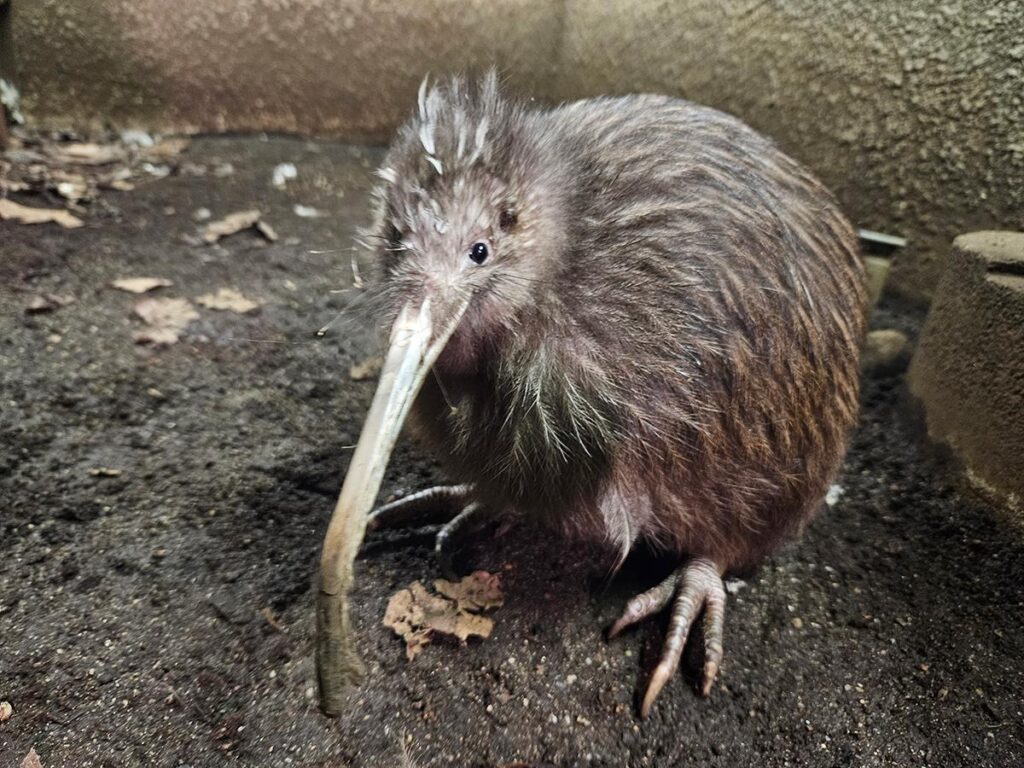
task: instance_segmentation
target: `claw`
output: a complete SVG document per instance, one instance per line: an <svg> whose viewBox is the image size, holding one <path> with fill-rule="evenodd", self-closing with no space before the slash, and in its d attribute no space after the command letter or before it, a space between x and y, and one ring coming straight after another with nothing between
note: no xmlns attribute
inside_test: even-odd
<svg viewBox="0 0 1024 768"><path fill-rule="evenodd" d="M674 662L668 663L663 659L655 669L648 684L640 710L640 716L642 720L647 718L655 700L666 683L670 680L674 673L679 660L677 658Z"/></svg>
<svg viewBox="0 0 1024 768"><path fill-rule="evenodd" d="M720 601L715 593L706 598L705 609L705 660L701 691L703 696L708 696L717 675L723 656L723 649L722 638L724 630L724 595Z"/></svg>
<svg viewBox="0 0 1024 768"><path fill-rule="evenodd" d="M705 661L700 692L705 696L709 694L720 666L723 654L722 642L724 625L725 593L720 570L709 560L700 558L690 562L660 584L631 600L620 618L610 629L608 637L614 637L626 627L659 612L670 600L674 602L669 628L662 651L661 659L651 675L640 708L640 715L643 720L648 716L657 697L677 670L686 641L693 623L703 608L705 635Z"/></svg>
<svg viewBox="0 0 1024 768"><path fill-rule="evenodd" d="M718 663L708 661L704 664L703 679L701 691L701 695L705 697L709 696L711 689L716 677L719 666Z"/></svg>
<svg viewBox="0 0 1024 768"><path fill-rule="evenodd" d="M627 605L621 616L608 631L608 639L614 639L626 628L658 613L667 605L675 592L679 577L678 571L651 589L632 598Z"/></svg>

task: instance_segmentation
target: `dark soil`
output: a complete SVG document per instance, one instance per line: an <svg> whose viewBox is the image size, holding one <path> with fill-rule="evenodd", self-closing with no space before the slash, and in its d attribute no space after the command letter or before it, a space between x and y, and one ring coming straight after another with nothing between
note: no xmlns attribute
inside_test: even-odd
<svg viewBox="0 0 1024 768"><path fill-rule="evenodd" d="M437 577L429 529L370 536L359 563L354 613L370 674L345 716L331 721L317 711L311 650L313 581L320 541L374 382L351 382L347 370L374 350L371 329L349 324L318 338L314 332L350 300L349 250L353 228L362 223L375 150L289 140L197 139L185 155L190 162L230 161L237 171L227 178L174 176L102 198L79 230L0 223L0 698L13 704L13 717L0 725L0 767L16 765L32 746L46 766L433 766L564 765L631 766L1024 766L1024 546L987 503L961 487L956 475L921 439L899 379L866 381L862 419L839 483L845 493L795 544L773 558L728 601L725 665L710 699L695 695L692 672L668 685L648 722L635 717L635 694L656 659L663 625L653 621L610 645L601 634L629 595L658 579L660 569L638 557L608 585L606 555L520 529L481 540L464 554L464 565L503 572L506 595L492 638L466 646L435 643L409 664L400 640L380 624L389 594L415 580ZM113 278L156 275L175 282L163 295L193 298L223 285L265 302L259 313L246 316L203 309L180 344L159 350L133 344L132 296L106 287ZM247 231L212 246L188 245L180 237L198 230L190 215L201 206L221 215L259 206L282 237L272 245ZM408 492L437 480L432 463L410 446L402 446L391 464L384 493ZM33 295L72 294L78 301L46 315L23 312ZM921 319L892 306L876 313L875 325L914 330ZM283 192L270 187L270 170L285 159L297 163L300 177ZM295 202L322 208L327 218L300 219L291 212ZM97 466L122 470L117 478L90 475Z"/></svg>

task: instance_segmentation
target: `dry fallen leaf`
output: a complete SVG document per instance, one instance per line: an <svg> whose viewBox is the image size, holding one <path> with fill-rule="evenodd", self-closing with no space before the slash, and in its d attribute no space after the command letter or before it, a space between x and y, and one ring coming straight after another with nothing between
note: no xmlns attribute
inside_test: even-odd
<svg viewBox="0 0 1024 768"><path fill-rule="evenodd" d="M82 165L107 165L123 159L124 153L120 146L113 144L101 144L90 142L72 143L59 146L55 151L57 158L66 162Z"/></svg>
<svg viewBox="0 0 1024 768"><path fill-rule="evenodd" d="M25 307L24 311L28 314L38 314L50 312L75 302L75 297L71 296L61 296L53 294L44 294L33 297Z"/></svg>
<svg viewBox="0 0 1024 768"><path fill-rule="evenodd" d="M350 368L350 378L354 381L361 381L374 378L380 373L383 364L383 360L381 356L377 355L368 358L359 363L353 364Z"/></svg>
<svg viewBox="0 0 1024 768"><path fill-rule="evenodd" d="M485 571L476 571L457 582L453 582L441 579L434 582L434 587L437 592L451 600L455 600L460 609L470 611L479 611L497 608L503 606L503 597L500 581L500 574L491 574Z"/></svg>
<svg viewBox="0 0 1024 768"><path fill-rule="evenodd" d="M96 467L88 470L88 475L95 477L113 478L121 476L123 470L107 467Z"/></svg>
<svg viewBox="0 0 1024 768"><path fill-rule="evenodd" d="M20 768L42 768L42 764L39 757L34 748L31 748L22 761Z"/></svg>
<svg viewBox="0 0 1024 768"><path fill-rule="evenodd" d="M247 298L237 291L230 288L221 288L216 293L206 294L197 298L199 304L212 310L227 310L242 313L250 312L260 307L259 303Z"/></svg>
<svg viewBox="0 0 1024 768"><path fill-rule="evenodd" d="M406 657L411 662L430 641L430 631L420 626L425 618L424 610L417 605L412 589L404 589L392 595L387 606L383 623L406 641ZM419 586L422 590L422 585L416 581L411 587Z"/></svg>
<svg viewBox="0 0 1024 768"><path fill-rule="evenodd" d="M169 287L174 284L170 281L163 278L147 277L136 277L134 278L122 278L112 281L111 286L120 290L136 294L143 294L161 287Z"/></svg>
<svg viewBox="0 0 1024 768"><path fill-rule="evenodd" d="M273 229L269 223L261 220L256 223L255 228L264 238L270 242L276 242L279 238L277 232Z"/></svg>
<svg viewBox="0 0 1024 768"><path fill-rule="evenodd" d="M152 146L144 149L143 155L148 158L160 160L168 160L176 156L185 150L189 144L188 138L170 138L161 140Z"/></svg>
<svg viewBox="0 0 1024 768"><path fill-rule="evenodd" d="M134 311L149 327L134 333L133 337L137 343L151 343L157 345L169 345L177 342L181 334L190 322L199 318L199 315L188 300L177 298L144 298L135 303Z"/></svg>
<svg viewBox="0 0 1024 768"><path fill-rule="evenodd" d="M488 637L493 627L492 620L460 610L455 603L442 597L430 594L420 582L416 581L407 589L401 590L393 595L389 602L383 623L406 640L407 659L412 660L427 645L435 634L454 636L464 643L471 636Z"/></svg>
<svg viewBox="0 0 1024 768"><path fill-rule="evenodd" d="M64 209L49 209L24 206L7 199L0 199L0 219L17 221L24 224L56 223L65 228L70 229L82 227L85 223Z"/></svg>
<svg viewBox="0 0 1024 768"><path fill-rule="evenodd" d="M434 585L445 585L456 597L434 595L428 592L420 581L413 582L409 587L394 594L389 601L383 623L406 641L406 656L411 661L437 635L452 636L465 643L469 637L487 638L494 627L491 619L471 612L500 606L502 602L499 577L483 571L478 571L456 583L439 580Z"/></svg>
<svg viewBox="0 0 1024 768"><path fill-rule="evenodd" d="M233 213L210 223L203 229L202 236L203 241L209 244L215 243L221 239L254 226L259 222L261 215L259 210L253 209Z"/></svg>
<svg viewBox="0 0 1024 768"><path fill-rule="evenodd" d="M9 701L0 701L0 724L10 719L13 715L13 707Z"/></svg>

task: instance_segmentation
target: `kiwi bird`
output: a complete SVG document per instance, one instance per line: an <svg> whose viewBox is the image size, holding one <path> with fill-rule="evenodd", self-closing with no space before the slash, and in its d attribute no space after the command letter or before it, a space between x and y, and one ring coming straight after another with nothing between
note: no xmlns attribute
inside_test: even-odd
<svg viewBox="0 0 1024 768"><path fill-rule="evenodd" d="M642 717L676 669L691 626L704 614L703 692L707 695L721 663L726 572L748 570L799 530L821 505L829 483L839 468L858 407L858 355L864 322L863 272L854 231L823 184L770 141L728 114L657 94L588 99L543 110L507 96L493 73L476 82L455 78L420 89L418 103L383 160L370 241L378 274L371 290L382 320L391 325L390 346L370 417L360 439L362 458L345 479L369 510L395 439L407 414L416 434L443 464L454 484L412 494L371 514L370 528L439 520L438 551L445 556L451 536L478 515L507 516L606 541L617 562L641 542L679 557L679 569L662 583L629 602L610 634L671 607L667 636L641 704Z"/></svg>

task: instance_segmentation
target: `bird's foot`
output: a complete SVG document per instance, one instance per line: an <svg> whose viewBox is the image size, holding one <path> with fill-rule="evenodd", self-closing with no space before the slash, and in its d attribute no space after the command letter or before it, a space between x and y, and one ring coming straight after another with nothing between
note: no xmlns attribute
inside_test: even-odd
<svg viewBox="0 0 1024 768"><path fill-rule="evenodd" d="M615 637L625 628L658 613L671 601L673 605L671 617L660 660L651 676L640 709L641 718L646 718L657 696L676 671L691 627L703 608L704 612L704 643L705 657L701 689L703 695L708 695L722 660L725 598L725 591L720 569L709 559L697 558L686 564L658 585L630 600L621 616L609 630L609 638Z"/></svg>
<svg viewBox="0 0 1024 768"><path fill-rule="evenodd" d="M369 530L441 524L435 540L435 553L444 576L449 579L457 578L453 560L471 529L477 528L484 516L481 504L470 500L472 485L435 486L379 507L371 514L368 523Z"/></svg>
<svg viewBox="0 0 1024 768"><path fill-rule="evenodd" d="M459 485L437 486L413 493L377 508L370 515L367 522L367 530L377 530L448 523L460 513L468 502L472 485Z"/></svg>

